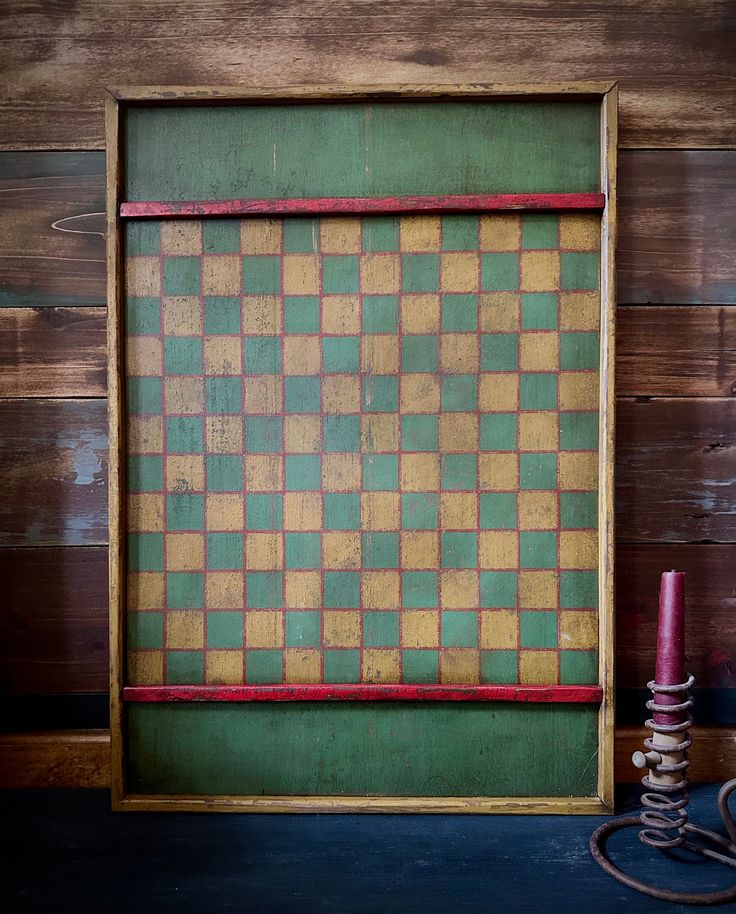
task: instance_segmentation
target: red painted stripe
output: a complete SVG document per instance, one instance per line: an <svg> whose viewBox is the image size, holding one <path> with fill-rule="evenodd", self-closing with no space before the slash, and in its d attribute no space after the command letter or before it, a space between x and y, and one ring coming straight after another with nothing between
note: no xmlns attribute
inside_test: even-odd
<svg viewBox="0 0 736 914"><path fill-rule="evenodd" d="M120 216L124 218L153 218L170 216L185 217L339 213L384 213L417 212L433 213L472 210L486 211L501 210L603 210L606 200L603 193L577 193L573 194L521 194L364 197L279 199L250 199L215 201L150 201L128 202L120 204Z"/></svg>
<svg viewBox="0 0 736 914"><path fill-rule="evenodd" d="M595 685L570 686L550 685L439 685L375 684L341 685L316 684L310 685L206 686L136 686L123 688L123 701L130 702L220 701L246 702L257 701L297 701L301 700L334 701L418 700L449 701L504 701L550 703L599 703L602 699L602 687Z"/></svg>

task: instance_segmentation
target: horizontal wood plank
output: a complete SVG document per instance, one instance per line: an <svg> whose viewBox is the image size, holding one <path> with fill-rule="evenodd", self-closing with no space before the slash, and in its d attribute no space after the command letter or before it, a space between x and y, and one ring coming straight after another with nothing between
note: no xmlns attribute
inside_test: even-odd
<svg viewBox="0 0 736 914"><path fill-rule="evenodd" d="M700 727L696 725L691 732L693 744L689 752L691 766L688 771L689 778L696 783L718 783L731 779L736 771L736 729L729 727ZM616 783L640 783L643 774L641 770L634 767L631 761L632 753L643 750L643 740L649 733L642 727L627 727L616 729L614 748L614 775Z"/></svg>

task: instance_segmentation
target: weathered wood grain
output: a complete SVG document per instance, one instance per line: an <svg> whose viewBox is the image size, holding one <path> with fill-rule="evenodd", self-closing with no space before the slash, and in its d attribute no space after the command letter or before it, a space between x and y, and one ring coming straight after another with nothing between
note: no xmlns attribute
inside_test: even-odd
<svg viewBox="0 0 736 914"><path fill-rule="evenodd" d="M728 727L700 727L696 725L692 730L693 744L689 754L692 764L688 774L694 783L719 783L731 778L736 767L736 729ZM616 729L615 750L615 778L618 783L640 783L643 771L635 768L631 762L631 756L633 752L642 750L644 737L649 733L641 727L626 726Z"/></svg>
<svg viewBox="0 0 736 914"><path fill-rule="evenodd" d="M102 87L109 84L282 86L303 83L534 83L617 78L621 83L623 146L722 146L732 144L736 119L733 44L736 15L730 0L650 0L628 0L614 5L606 0L594 0L583 7L575 0L505 0L491 4L478 0L437 4L431 0L401 3L317 0L306 7L290 2L219 0L204 7L194 2L127 0L114 6L83 0L72 5L28 0L5 6L0 22L5 64L0 82L0 115L4 121L3 148L103 148Z"/></svg>
<svg viewBox="0 0 736 914"><path fill-rule="evenodd" d="M40 788L104 788L110 785L110 736L107 730L68 730L6 734L0 735L0 789Z"/></svg>
<svg viewBox="0 0 736 914"><path fill-rule="evenodd" d="M107 543L106 471L107 459L106 405L105 400L45 400L21 399L0 401L0 470L6 495L0 502L0 546L37 545L97 545Z"/></svg>

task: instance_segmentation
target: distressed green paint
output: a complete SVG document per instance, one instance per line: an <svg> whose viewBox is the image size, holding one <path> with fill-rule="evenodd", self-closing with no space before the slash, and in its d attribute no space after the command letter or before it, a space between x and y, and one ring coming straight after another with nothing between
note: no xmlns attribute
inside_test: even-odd
<svg viewBox="0 0 736 914"><path fill-rule="evenodd" d="M599 104L595 102L467 101L400 102L188 107L130 107L125 120L125 199L130 201L265 198L548 192L588 192L600 190Z"/></svg>
<svg viewBox="0 0 736 914"><path fill-rule="evenodd" d="M559 704L398 702L370 703L289 702L285 703L173 703L135 704L128 707L128 783L130 792L146 794L239 795L558 796L594 796L596 791L597 706Z"/></svg>

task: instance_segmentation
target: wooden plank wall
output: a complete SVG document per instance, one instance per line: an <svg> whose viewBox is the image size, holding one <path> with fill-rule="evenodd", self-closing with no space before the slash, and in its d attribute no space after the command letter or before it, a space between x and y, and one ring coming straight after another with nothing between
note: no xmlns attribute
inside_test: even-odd
<svg viewBox="0 0 736 914"><path fill-rule="evenodd" d="M620 689L640 688L652 674L657 581L660 570L675 567L689 572L688 664L702 685L717 690L736 688L736 532L736 219L736 7L731 0L522 0L311 0L216 0L204 5L188 0L122 0L117 4L15 0L0 8L4 65L0 83L0 463L5 486L0 503L0 574L4 608L0 618L0 687L5 705L22 696L85 696L106 690L106 466L103 86L110 84L246 84L421 82L530 82L617 78L621 83L617 489L618 559L618 682ZM736 726L736 710L715 722Z"/></svg>

